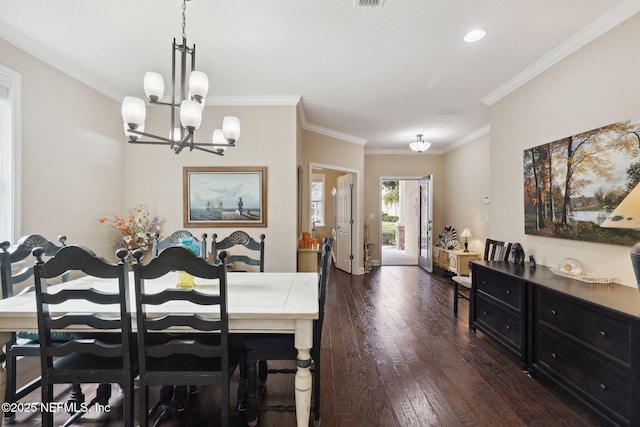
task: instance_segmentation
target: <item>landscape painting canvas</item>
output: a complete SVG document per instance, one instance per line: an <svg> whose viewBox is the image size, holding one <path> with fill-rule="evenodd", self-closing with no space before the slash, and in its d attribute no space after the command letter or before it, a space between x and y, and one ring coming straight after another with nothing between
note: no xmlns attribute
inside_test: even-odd
<svg viewBox="0 0 640 427"><path fill-rule="evenodd" d="M632 246L640 240L640 230L605 228L599 226L640 180L640 118L616 123L524 150L524 222L526 234L576 240Z"/></svg>
<svg viewBox="0 0 640 427"><path fill-rule="evenodd" d="M184 193L184 225L194 227L266 227L266 167L184 167L183 171Z"/></svg>

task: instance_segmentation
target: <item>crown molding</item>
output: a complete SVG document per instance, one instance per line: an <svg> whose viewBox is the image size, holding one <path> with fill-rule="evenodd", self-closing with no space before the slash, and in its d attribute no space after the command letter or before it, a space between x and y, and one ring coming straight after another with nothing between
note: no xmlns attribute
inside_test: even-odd
<svg viewBox="0 0 640 427"><path fill-rule="evenodd" d="M363 145L367 144L367 140L343 133L329 129L324 127L301 121L303 129L309 131L317 133L348 142Z"/></svg>
<svg viewBox="0 0 640 427"><path fill-rule="evenodd" d="M545 56L538 60L483 99L482 103L488 106L492 105L540 74L590 42L613 28L640 11L640 1L636 0L623 0L620 4L616 6L586 27L558 46Z"/></svg>
<svg viewBox="0 0 640 427"><path fill-rule="evenodd" d="M434 149L430 147L429 149L420 153L415 152L409 148L385 149L365 149L364 152L365 155L434 155L445 154L441 149Z"/></svg>
<svg viewBox="0 0 640 427"><path fill-rule="evenodd" d="M490 132L490 125L486 125L468 134L459 140L447 146L445 152L448 152L464 145L475 140L480 137Z"/></svg>
<svg viewBox="0 0 640 427"><path fill-rule="evenodd" d="M0 38L12 44L43 62L76 79L88 86L113 99L121 101L122 97L118 92L108 85L91 77L89 73L63 59L33 40L25 36L4 23L0 22Z"/></svg>
<svg viewBox="0 0 640 427"><path fill-rule="evenodd" d="M206 105L209 106L297 106L301 100L301 96L297 95L275 95L273 96L208 96L206 99Z"/></svg>

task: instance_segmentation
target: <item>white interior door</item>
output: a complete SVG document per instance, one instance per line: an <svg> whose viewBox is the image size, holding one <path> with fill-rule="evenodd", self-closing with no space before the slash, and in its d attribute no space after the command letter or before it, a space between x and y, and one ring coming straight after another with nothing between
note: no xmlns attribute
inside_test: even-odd
<svg viewBox="0 0 640 427"><path fill-rule="evenodd" d="M351 172L337 178L337 186L336 211L337 215L336 234L336 267L348 273L352 272L352 214L352 194L353 182Z"/></svg>
<svg viewBox="0 0 640 427"><path fill-rule="evenodd" d="M420 190L419 194L420 202L420 211L419 216L420 220L419 229L419 248L418 265L431 273L433 268L432 255L432 231L433 227L432 212L432 175L419 180L419 184Z"/></svg>

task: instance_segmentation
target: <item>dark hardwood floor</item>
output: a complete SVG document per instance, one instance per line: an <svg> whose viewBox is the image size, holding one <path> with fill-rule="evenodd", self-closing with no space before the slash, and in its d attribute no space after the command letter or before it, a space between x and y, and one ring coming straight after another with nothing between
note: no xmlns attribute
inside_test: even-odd
<svg viewBox="0 0 640 427"><path fill-rule="evenodd" d="M522 371L518 359L497 347L479 332L470 331L467 324L468 302L461 299L458 319L452 315L452 284L450 279L410 266L386 266L376 268L365 276L351 276L333 268L331 273L322 346L322 426L358 427L460 426L596 426L600 423L579 404L539 379L532 378ZM184 413L163 424L167 426L219 426L216 411L220 401L214 390L201 389L198 397ZM285 404L293 401L293 375L270 375L264 403ZM259 425L263 427L295 426L295 415L291 413L265 412L260 415ZM89 412L78 426L119 426L117 419L102 422ZM39 425L39 415L19 414L18 427ZM246 426L244 416L241 412L234 418L234 427ZM61 390L57 399L63 401L66 390ZM60 414L56 421L62 423L67 414ZM29 400L39 401L38 393Z"/></svg>

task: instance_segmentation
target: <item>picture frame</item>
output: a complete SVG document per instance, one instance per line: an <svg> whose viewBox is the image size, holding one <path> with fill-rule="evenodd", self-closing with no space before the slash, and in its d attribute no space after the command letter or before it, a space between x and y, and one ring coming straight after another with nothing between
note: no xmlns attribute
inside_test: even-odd
<svg viewBox="0 0 640 427"><path fill-rule="evenodd" d="M640 118L633 118L566 137L523 150L524 192L524 232L528 235L632 246L640 239L640 231L631 229L607 228L599 226L640 180Z"/></svg>
<svg viewBox="0 0 640 427"><path fill-rule="evenodd" d="M183 210L185 227L267 227L267 167L183 167Z"/></svg>

